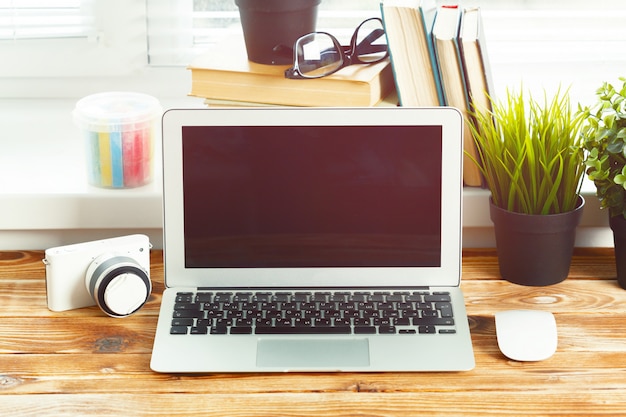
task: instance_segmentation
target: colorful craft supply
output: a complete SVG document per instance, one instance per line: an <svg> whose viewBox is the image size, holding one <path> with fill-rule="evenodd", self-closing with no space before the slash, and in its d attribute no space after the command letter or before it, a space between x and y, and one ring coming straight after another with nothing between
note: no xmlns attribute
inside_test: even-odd
<svg viewBox="0 0 626 417"><path fill-rule="evenodd" d="M87 177L89 184L106 188L130 188L144 185L152 181L154 137L158 121L162 111L158 99L145 94L126 92L108 92L88 96L78 101L73 113L75 123L82 129L86 146L87 166Z"/></svg>

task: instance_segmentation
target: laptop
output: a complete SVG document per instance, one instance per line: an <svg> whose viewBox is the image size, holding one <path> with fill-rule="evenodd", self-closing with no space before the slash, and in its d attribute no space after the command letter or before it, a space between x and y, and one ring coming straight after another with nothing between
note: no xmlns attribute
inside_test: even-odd
<svg viewBox="0 0 626 417"><path fill-rule="evenodd" d="M164 271L166 288L163 294L151 360L153 371L170 373L267 372L460 371L474 368L474 358L464 300L461 290L462 116L455 108L380 108L233 108L175 109L165 112L162 121L163 149Z"/></svg>

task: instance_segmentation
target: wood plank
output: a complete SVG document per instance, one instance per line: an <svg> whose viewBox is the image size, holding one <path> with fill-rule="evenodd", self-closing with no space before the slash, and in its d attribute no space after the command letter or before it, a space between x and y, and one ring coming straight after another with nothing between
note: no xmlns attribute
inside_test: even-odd
<svg viewBox="0 0 626 417"><path fill-rule="evenodd" d="M110 416L130 415L137 416L168 415L236 416L341 416L348 415L393 416L421 415L434 416L452 415L459 416L474 416L497 415L501 416L544 415L557 416L588 415L584 410L592 410L595 416L619 416L626 407L626 395L611 390L591 389L576 393L547 392L539 390L492 393L458 392L433 392L426 395L418 393L391 393L369 392L343 393L278 393L242 395L236 394L186 394L182 397L176 394L160 393L157 398L151 395L89 394L76 395L58 394L34 395L27 404L20 396L3 396L0 411L12 416L64 416L87 415Z"/></svg>
<svg viewBox="0 0 626 417"><path fill-rule="evenodd" d="M540 387L565 393L569 391L585 391L591 386L595 389L626 390L626 379L622 377L626 368L626 360L623 352L598 352L591 355L584 351L571 352L560 351L552 358L543 362L523 363L507 360L498 352L476 352L477 367L470 372L454 373L335 373L217 374L194 375L156 374L148 369L150 354L126 354L121 359L119 354L39 354L17 355L13 357L0 356L0 368L12 370L11 374L0 376L3 394L27 394L77 392L84 393L144 393L160 391L198 393L239 393L243 394L273 392L297 393L310 392L433 392L466 390L466 384L471 380L471 389L478 392L511 391L518 389L536 389ZM112 382L124 382L116 386Z"/></svg>
<svg viewBox="0 0 626 417"><path fill-rule="evenodd" d="M43 262L45 255L43 251L19 251L0 251L0 280L22 278L45 278L45 266ZM158 278L163 276L163 264L162 266L163 255L161 250L151 250L151 274Z"/></svg>
<svg viewBox="0 0 626 417"><path fill-rule="evenodd" d="M562 283L548 287L523 287L500 280L494 249L464 250L463 282L477 366L473 371L454 373L428 373L212 374L198 375L156 374L148 368L163 284L162 251L151 251L152 275L155 288L148 304L137 314L124 319L110 319L94 307L58 313L48 311L45 298L45 272L41 251L18 251L0 252L0 389L0 414L16 416L89 415L159 415L334 416L341 415L402 416L415 414L483 416L487 414L506 416L535 415L626 415L626 333L623 326L626 313L626 292L616 285L612 248L588 249L575 250L570 277ZM559 328L559 346L556 354L546 361L525 363L508 360L499 352L495 331L494 312L516 307L554 311Z"/></svg>
<svg viewBox="0 0 626 417"><path fill-rule="evenodd" d="M142 353L151 351L156 325L156 317L133 316L125 319L113 319L103 316L93 317L3 318L0 322L0 353L71 353L75 352L90 353ZM590 351L626 351L626 335L623 331L625 311L621 310L615 313L603 313L600 320L597 316L576 312L560 312L556 314L557 325L559 330L561 349L569 346ZM497 350L495 335L495 321L493 314L469 315L471 333L475 349ZM34 337L43 343L33 343ZM208 335L200 337L212 337Z"/></svg>
<svg viewBox="0 0 626 417"><path fill-rule="evenodd" d="M616 279L616 274L614 252L614 248L575 248L568 279ZM496 250L492 248L481 248L477 249L463 249L463 270L462 272L464 280L501 280L498 267L497 254Z"/></svg>
<svg viewBox="0 0 626 417"><path fill-rule="evenodd" d="M102 353L110 352L131 353L151 352L156 326L156 317L149 317L133 316L122 319L115 319L105 316L80 317L66 313L65 317L5 318L0 322L0 332L3 336L0 342L0 353L69 353L73 352ZM34 339L43 341L41 343L33 343ZM95 307L93 311L98 314Z"/></svg>
<svg viewBox="0 0 626 417"><path fill-rule="evenodd" d="M613 248L575 248L570 278L583 279L615 279L615 265ZM0 256L0 280L7 278L30 278L45 277L45 270L42 260L44 256L42 251L1 251ZM497 267L497 258L495 249L463 249L463 275L468 279L500 279ZM161 250L151 250L151 273L156 281L162 280L163 274L163 267L162 263L163 255Z"/></svg>
<svg viewBox="0 0 626 417"><path fill-rule="evenodd" d="M581 280L568 278L564 282L546 287L532 287L516 285L502 280L496 281L470 280L462 282L461 287L465 295L466 307L469 315L486 314L493 314L497 311L511 309L534 309L547 310L554 313L565 312L583 312L596 313L600 311L604 313L625 313L626 291L620 288L615 280Z"/></svg>

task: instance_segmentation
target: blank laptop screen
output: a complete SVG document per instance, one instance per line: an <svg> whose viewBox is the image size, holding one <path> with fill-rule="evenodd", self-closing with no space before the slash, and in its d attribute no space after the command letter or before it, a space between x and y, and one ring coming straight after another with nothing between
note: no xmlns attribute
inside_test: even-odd
<svg viewBox="0 0 626 417"><path fill-rule="evenodd" d="M441 250L442 126L183 126L183 174L185 267L192 268L402 267L441 266Z"/></svg>

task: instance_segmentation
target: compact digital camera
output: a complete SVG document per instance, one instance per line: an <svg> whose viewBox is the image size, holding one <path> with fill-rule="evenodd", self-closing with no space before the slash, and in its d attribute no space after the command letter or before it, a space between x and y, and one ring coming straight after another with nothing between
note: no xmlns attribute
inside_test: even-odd
<svg viewBox="0 0 626 417"><path fill-rule="evenodd" d="M152 288L149 276L150 262L150 245L148 237L144 235L130 235L122 237L101 240L51 248L45 251L47 298L48 308L53 311L63 311L96 305L110 317L124 317L134 313L144 305L148 298Z"/></svg>

